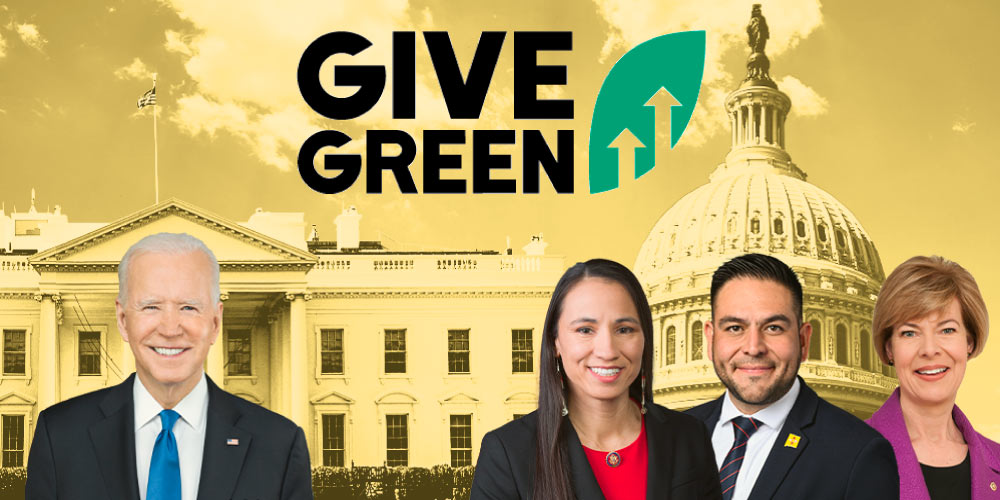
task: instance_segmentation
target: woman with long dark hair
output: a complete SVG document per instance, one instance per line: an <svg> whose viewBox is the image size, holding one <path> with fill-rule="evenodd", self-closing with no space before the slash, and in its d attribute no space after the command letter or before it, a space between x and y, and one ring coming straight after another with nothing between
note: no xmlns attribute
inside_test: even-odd
<svg viewBox="0 0 1000 500"><path fill-rule="evenodd" d="M580 499L635 500L659 498L684 499L721 499L720 484L708 432L700 420L653 404L653 319L641 284L625 266L608 260L594 259L569 268L555 287L545 319L540 358L539 410L502 426L484 437L472 486L471 499L511 499L564 500Z"/></svg>

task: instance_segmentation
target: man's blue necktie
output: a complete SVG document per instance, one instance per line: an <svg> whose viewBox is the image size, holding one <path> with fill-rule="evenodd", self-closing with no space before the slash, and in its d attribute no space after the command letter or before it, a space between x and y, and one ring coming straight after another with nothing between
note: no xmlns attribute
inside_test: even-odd
<svg viewBox="0 0 1000 500"><path fill-rule="evenodd" d="M732 420L734 432L734 441L732 447L725 458L719 473L724 500L729 500L733 497L735 484L746 453L746 446L750 436L757 431L761 423L755 419L739 416Z"/></svg>
<svg viewBox="0 0 1000 500"><path fill-rule="evenodd" d="M162 410L159 415L161 420L162 428L156 439L152 454L147 485L146 500L181 500L181 479L177 443L172 429L179 416L177 412L170 410Z"/></svg>

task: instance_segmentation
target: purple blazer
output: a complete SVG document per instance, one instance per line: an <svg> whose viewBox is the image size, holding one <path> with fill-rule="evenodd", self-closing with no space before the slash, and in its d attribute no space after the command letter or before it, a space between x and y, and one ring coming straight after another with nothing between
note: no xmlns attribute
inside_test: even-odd
<svg viewBox="0 0 1000 500"><path fill-rule="evenodd" d="M899 472L900 484L900 498L908 500L930 500L930 495L924 481L923 475L908 434L900 405L899 389L897 388L879 410L866 422L881 433L891 444L895 453ZM1000 499L1000 444L992 441L975 431L966 417L956 405L953 409L952 417L968 446L971 464L971 484L972 500Z"/></svg>

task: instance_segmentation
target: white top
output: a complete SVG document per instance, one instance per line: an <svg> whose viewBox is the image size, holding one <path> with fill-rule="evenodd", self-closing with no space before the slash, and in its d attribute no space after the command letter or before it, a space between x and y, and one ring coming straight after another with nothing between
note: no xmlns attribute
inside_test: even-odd
<svg viewBox="0 0 1000 500"><path fill-rule="evenodd" d="M198 491L204 447L208 405L208 392L206 379L203 372L201 379L190 393L186 396L173 408L181 417L174 423L173 432L177 443L180 467L182 500L196 500ZM140 499L145 500L151 460L155 441L162 428L161 420L159 414L163 409L143 385L136 375L133 391L135 426L136 464Z"/></svg>
<svg viewBox="0 0 1000 500"><path fill-rule="evenodd" d="M733 404L728 389L723 400L720 417L712 435L712 443L718 468L721 468L726 456L734 443L734 429L731 421L738 416L751 417L761 423L758 429L748 440L746 453L735 484L732 500L747 500L764 465L771 449L795 402L800 391L800 383L797 377L790 390L776 402L752 415L743 414Z"/></svg>

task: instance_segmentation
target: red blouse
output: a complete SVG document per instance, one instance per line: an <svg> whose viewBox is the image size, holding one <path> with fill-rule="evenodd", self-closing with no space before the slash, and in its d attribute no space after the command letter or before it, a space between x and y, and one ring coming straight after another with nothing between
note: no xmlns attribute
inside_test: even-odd
<svg viewBox="0 0 1000 500"><path fill-rule="evenodd" d="M640 432L636 440L623 449L617 450L618 460L609 452L593 450L584 446L584 450L599 485L606 500L646 500L648 464L648 451L645 428L645 421L643 416ZM616 468L609 465L618 462Z"/></svg>

